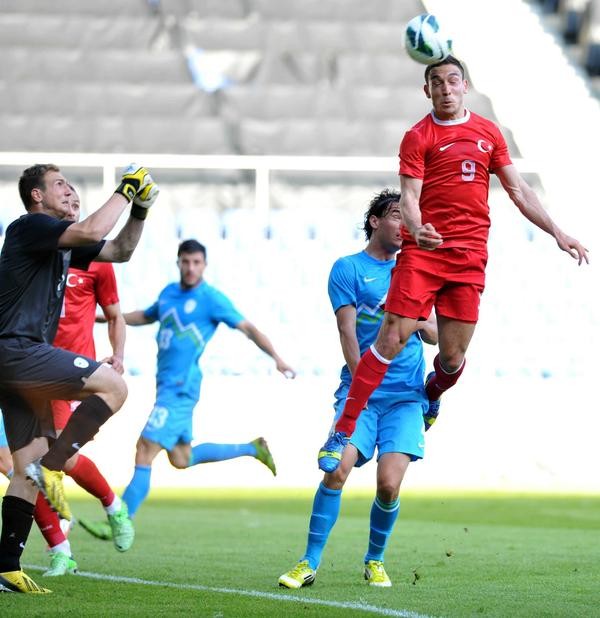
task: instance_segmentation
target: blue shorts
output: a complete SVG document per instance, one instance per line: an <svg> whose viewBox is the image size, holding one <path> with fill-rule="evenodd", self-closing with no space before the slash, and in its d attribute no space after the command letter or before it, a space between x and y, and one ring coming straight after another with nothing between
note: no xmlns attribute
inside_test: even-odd
<svg viewBox="0 0 600 618"><path fill-rule="evenodd" d="M0 448L7 447L8 447L8 444L6 435L3 422L2 414L0 412Z"/></svg>
<svg viewBox="0 0 600 618"><path fill-rule="evenodd" d="M184 395L170 394L158 395L153 409L141 434L143 438L159 444L169 452L177 444L188 444L192 442L193 412L198 400Z"/></svg>
<svg viewBox="0 0 600 618"><path fill-rule="evenodd" d="M397 394L388 392L375 391L369 400L367 409L363 410L357 422L355 430L349 442L360 451L356 467L360 467L372 459L377 446L377 461L384 453L403 453L409 456L412 461L423 458L425 444L423 415L428 405L424 395L415 394L414 400L406 400L406 393ZM335 421L341 416L348 391L348 385L342 385L335 394L336 400L334 404L335 414Z"/></svg>

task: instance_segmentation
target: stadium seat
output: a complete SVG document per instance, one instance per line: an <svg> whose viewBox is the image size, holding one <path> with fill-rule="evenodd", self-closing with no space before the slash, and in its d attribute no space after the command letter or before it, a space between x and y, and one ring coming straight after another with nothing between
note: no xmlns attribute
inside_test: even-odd
<svg viewBox="0 0 600 618"><path fill-rule="evenodd" d="M376 0L366 3L362 0L329 0L325 2L318 0L309 0L299 3L294 0L280 0L276 3L269 0L249 0L253 9L266 18L306 20L351 21L360 22L373 17L375 15L380 16L381 21L407 21L412 16L423 12L423 4L417 0L407 0L400 2L393 0Z"/></svg>
<svg viewBox="0 0 600 618"><path fill-rule="evenodd" d="M161 10L165 15L173 15L177 17L200 16L211 18L225 18L231 20L240 19L248 16L251 9L247 0L178 0L163 3Z"/></svg>

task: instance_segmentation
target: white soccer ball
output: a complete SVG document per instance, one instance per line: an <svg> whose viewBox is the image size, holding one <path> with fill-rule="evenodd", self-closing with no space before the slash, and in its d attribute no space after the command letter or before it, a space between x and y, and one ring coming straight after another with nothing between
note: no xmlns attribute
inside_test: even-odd
<svg viewBox="0 0 600 618"><path fill-rule="evenodd" d="M439 62L451 54L451 48L452 42L443 32L440 27L437 18L431 14L421 14L411 19L406 26L405 33L405 45L407 52L412 59L422 64L429 65Z"/></svg>

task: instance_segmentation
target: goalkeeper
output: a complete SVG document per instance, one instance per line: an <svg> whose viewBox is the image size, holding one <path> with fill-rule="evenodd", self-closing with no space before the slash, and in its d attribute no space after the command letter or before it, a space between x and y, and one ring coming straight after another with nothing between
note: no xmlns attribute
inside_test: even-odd
<svg viewBox="0 0 600 618"><path fill-rule="evenodd" d="M6 432L14 463L14 472L2 504L2 531L0 537L0 591L47 593L46 589L39 586L21 570L20 561L33 521L34 502L40 489L61 516L70 519L70 512L64 500L61 479L64 463L95 435L102 424L121 408L127 396L127 387L121 375L108 365L52 346L63 302L68 266L87 268L91 261L122 262L129 260L140 238L148 209L156 199L158 188L145 168L129 166L115 192L102 207L81 222L75 223L72 216L72 190L58 167L50 164L38 165L25 169L19 180L19 192L27 213L8 226L0 258L0 406L3 410ZM81 400L78 413L70 418L60 436L55 438L50 400ZM113 229L128 205L133 202L128 220L113 240L103 240Z"/></svg>

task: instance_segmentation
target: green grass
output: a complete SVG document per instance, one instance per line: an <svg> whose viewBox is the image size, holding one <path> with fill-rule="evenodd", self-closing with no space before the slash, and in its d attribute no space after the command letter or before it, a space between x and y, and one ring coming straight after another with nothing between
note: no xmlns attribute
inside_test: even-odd
<svg viewBox="0 0 600 618"><path fill-rule="evenodd" d="M367 541L371 495L348 491L344 497L341 516L332 534L315 585L295 592L277 588L277 577L292 566L303 552L312 496L310 491L203 490L154 491L136 517L136 541L131 551L119 555L109 543L95 540L79 527L72 532L71 540L76 559L84 572L203 587L191 589L97 580L74 575L45 581L35 569L27 569L36 580L53 588L53 596L0 595L1 616L136 616L185 615L218 617L243 616L376 616L365 609L319 605L320 601L373 606L431 616L600 616L600 496L556 496L542 495L405 493L402 498L401 515L386 554L386 568L395 585L390 589L370 589L363 581L361 564ZM31 565L44 565L47 561L41 536L34 528L22 562ZM100 507L79 494L71 500L74 513L89 517L101 517ZM257 591L265 596L246 596L213 588ZM300 598L289 603L280 597Z"/></svg>

